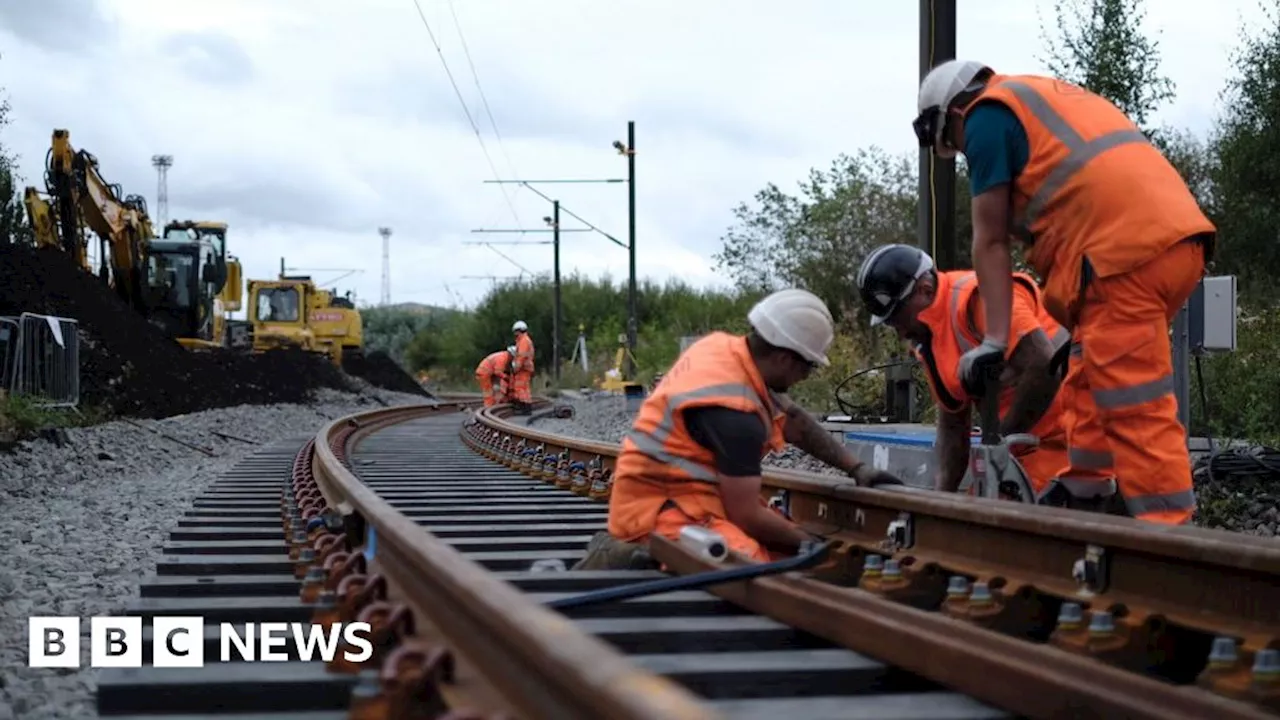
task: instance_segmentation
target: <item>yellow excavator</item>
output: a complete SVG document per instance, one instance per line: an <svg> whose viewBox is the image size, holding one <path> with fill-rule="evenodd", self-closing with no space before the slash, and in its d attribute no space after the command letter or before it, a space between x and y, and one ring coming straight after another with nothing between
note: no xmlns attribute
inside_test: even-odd
<svg viewBox="0 0 1280 720"><path fill-rule="evenodd" d="M252 280L248 282L249 308L253 352L264 352L279 348L296 347L304 350L326 354L337 367L343 367L344 361L359 360L363 354L362 318L347 293L346 297L318 288L309 276L286 276L282 259L280 276L275 280Z"/></svg>
<svg viewBox="0 0 1280 720"><path fill-rule="evenodd" d="M25 188L24 201L38 246L58 247L89 273L95 272L89 260L87 230L96 235L100 244L98 275L130 307L189 349L229 345L226 315L240 308L241 284L240 262L226 253L227 224L214 222L184 221L167 223L164 238L156 238L143 196L125 195L119 185L104 180L96 158L89 152L72 148L68 130L56 129L46 159L45 194L32 187Z"/></svg>

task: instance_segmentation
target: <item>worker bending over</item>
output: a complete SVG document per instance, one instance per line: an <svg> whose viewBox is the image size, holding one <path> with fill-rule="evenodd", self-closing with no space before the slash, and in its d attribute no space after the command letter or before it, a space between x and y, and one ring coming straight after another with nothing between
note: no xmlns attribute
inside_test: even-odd
<svg viewBox="0 0 1280 720"><path fill-rule="evenodd" d="M515 354L514 358L510 400L515 407L517 414L530 414L532 401L531 388L534 375L534 348L532 340L528 332L527 324L523 321L516 321L511 328L515 336Z"/></svg>
<svg viewBox="0 0 1280 720"><path fill-rule="evenodd" d="M701 525L722 535L730 549L761 562L771 558L766 546L793 549L813 537L767 506L762 499L762 460L769 452L782 450L788 442L855 478L859 485L902 484L891 475L864 465L812 417L781 394L829 362L825 354L834 336L831 313L817 296L794 288L768 295L749 312L751 332L746 338L717 331L687 347L644 403L618 457L609 505L608 532L614 539L629 543L643 542L653 533L675 540L684 526Z"/></svg>
<svg viewBox="0 0 1280 720"><path fill-rule="evenodd" d="M938 468L934 484L939 491L956 492L965 474L969 459L972 403L979 398L970 397L959 377L960 356L981 343L985 330L983 301L974 271L936 271L931 256L912 246L896 244L879 247L865 259L856 278L862 301L872 317L872 325L886 324L913 345L913 353L924 368L938 412L937 439ZM1043 309L1037 284L1032 277L1019 272L1014 277L1007 366L999 398L1000 434L1028 433L1040 439L1037 447L1017 446L1010 449L1026 473L1036 498L1059 501L1048 493L1069 463L1064 414L1069 393L1059 392L1060 378L1050 370L1053 355L1070 341L1069 333ZM1087 395L1078 401L1085 410L1092 410L1092 400Z"/></svg>
<svg viewBox="0 0 1280 720"><path fill-rule="evenodd" d="M1090 485L1104 492L1112 465L1128 515L1166 525L1186 523L1196 510L1189 457L1173 391L1169 324L1201 279L1214 248L1216 232L1177 171L1119 109L1097 94L1049 77L998 74L978 62L954 60L935 67L921 82L914 128L921 146L946 159L964 153L972 182L973 261L984 299L984 340L961 358L961 376L971 382L1001 362L1011 341L1012 285L1010 238L1014 234L1024 244L1027 262L1045 282L1042 301L1053 317L1073 332L1067 386L1076 396L1091 395L1099 412L1077 414L1068 427L1070 491ZM1068 352L1064 347L1054 365L1065 364Z"/></svg>
<svg viewBox="0 0 1280 720"><path fill-rule="evenodd" d="M511 346L506 349L492 353L484 358L476 368L475 376L483 394L485 407L490 407L497 404L508 401L510 371L516 352L515 346Z"/></svg>

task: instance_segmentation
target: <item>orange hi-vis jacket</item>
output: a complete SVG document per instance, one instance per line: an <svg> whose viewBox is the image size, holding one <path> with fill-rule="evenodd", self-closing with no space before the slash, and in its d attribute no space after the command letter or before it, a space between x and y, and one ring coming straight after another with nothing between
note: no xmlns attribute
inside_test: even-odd
<svg viewBox="0 0 1280 720"><path fill-rule="evenodd" d="M1176 169L1123 112L1101 96L1051 77L1023 75L994 75L984 90L966 108L966 113L981 102L996 101L1008 107L1024 126L1029 146L1028 162L1013 184L1014 234L1027 245L1027 261L1045 281L1044 304L1052 316L1070 329L1076 325L1085 277L1082 271L1087 258L1091 274L1103 278L1126 273L1150 261L1180 241L1215 230Z"/></svg>
<svg viewBox="0 0 1280 720"><path fill-rule="evenodd" d="M959 375L959 362L962 355L980 344L983 337L975 311L978 283L974 271L937 272L937 296L934 303L920 312L916 318L931 329L932 339L928 346L913 348L913 352L923 365L935 400L947 412L962 411L972 400L965 391ZM1070 334L1046 312L1040 302L1040 292L1034 280L1025 274L1014 273L1015 293L1020 289L1030 295L1034 303L1038 327L1044 330L1055 350L1070 341ZM1014 388L1006 387L1001 390L999 407L1002 416L1007 412L1012 402ZM1032 328L1011 328L1012 333L1006 354L1010 357L1017 347L1017 341ZM1040 431L1052 429L1057 424L1050 412L1030 432L1040 437Z"/></svg>
<svg viewBox="0 0 1280 720"><path fill-rule="evenodd" d="M492 379L499 379L507 375L511 362L511 355L506 349L489 354L484 358L476 368L475 373L477 378L484 377L488 377Z"/></svg>
<svg viewBox="0 0 1280 720"><path fill-rule="evenodd" d="M715 406L758 414L768 430L768 439L760 451L761 457L785 447L783 432L785 416L772 397L750 355L745 338L722 332L711 333L687 348L642 405L632 429L624 439L616 465L609 507L609 533L620 540L633 542L642 540L658 528L658 516L670 501L693 523L705 525L724 535L730 547L740 551L755 544L741 530L728 523L717 485L719 481L713 453L697 443L685 428L682 411L696 407ZM663 535L678 535L679 525L662 528Z"/></svg>
<svg viewBox="0 0 1280 720"><path fill-rule="evenodd" d="M513 373L533 375L535 367L534 365L535 353L534 346L530 334L526 332L520 334L517 338L515 344L517 348L513 366Z"/></svg>
<svg viewBox="0 0 1280 720"><path fill-rule="evenodd" d="M929 327L932 338L928 344L913 348L913 353L925 369L933 397L943 411L956 412L965 409L972 401L964 389L959 374L959 363L962 355L982 342L981 320L976 302L978 285L974 271L937 272L937 293L934 303L917 314L918 320ZM1007 356L1012 356L1020 339L1037 328L1045 332L1054 351L1070 342L1070 333L1051 317L1041 304L1039 288L1032 278L1022 273L1014 273L1014 316L1011 320L1011 334ZM1029 431L1042 441L1038 448L1021 446L1010 449L1015 455L1022 456L1054 450L1055 458L1046 457L1036 467L1024 466L1038 492L1047 487L1054 475L1066 465L1066 445L1065 428L1062 421L1064 395L1058 394L1046 412ZM1015 388L1008 386L1001 389L999 400L999 415L1003 418L1012 406Z"/></svg>

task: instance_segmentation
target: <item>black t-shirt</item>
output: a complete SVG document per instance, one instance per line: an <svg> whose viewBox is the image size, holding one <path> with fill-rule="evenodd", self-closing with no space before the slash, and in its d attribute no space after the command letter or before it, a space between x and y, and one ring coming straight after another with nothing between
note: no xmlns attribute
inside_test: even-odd
<svg viewBox="0 0 1280 720"><path fill-rule="evenodd" d="M767 439L767 432L763 422L758 414L739 411L721 407L710 406L691 408L682 412L685 424L692 439L700 445L714 453L717 472L729 477L752 477L762 475L761 452Z"/></svg>

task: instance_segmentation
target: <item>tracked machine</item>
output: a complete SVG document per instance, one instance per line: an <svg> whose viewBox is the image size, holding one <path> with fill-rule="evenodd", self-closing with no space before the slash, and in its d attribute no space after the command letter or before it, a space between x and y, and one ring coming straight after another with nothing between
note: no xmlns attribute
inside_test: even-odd
<svg viewBox="0 0 1280 720"><path fill-rule="evenodd" d="M90 232L99 242L97 277L113 289L120 300L187 348L207 348L231 345L227 314L239 309L241 292L240 264L226 253L227 224L215 222L185 221L167 223L163 238L157 238L142 195L125 195L120 185L105 181L95 155L72 147L68 130L58 129L53 132L51 146L46 156L45 193L31 186L25 189L24 202L38 246L59 248L89 274L96 273L88 253Z"/></svg>

